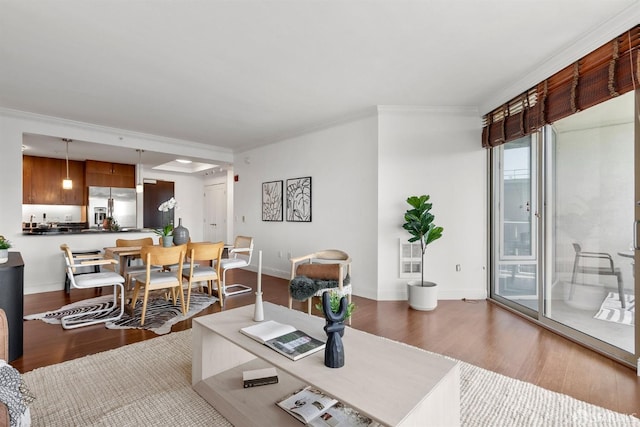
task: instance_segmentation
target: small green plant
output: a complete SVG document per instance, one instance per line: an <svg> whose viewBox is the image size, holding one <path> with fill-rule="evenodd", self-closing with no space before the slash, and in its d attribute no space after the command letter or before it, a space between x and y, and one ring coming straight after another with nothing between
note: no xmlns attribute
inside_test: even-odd
<svg viewBox="0 0 640 427"><path fill-rule="evenodd" d="M161 236L171 236L173 231L173 226L172 224L168 224L163 227L159 229L154 230L155 233Z"/></svg>
<svg viewBox="0 0 640 427"><path fill-rule="evenodd" d="M12 245L10 241L4 238L4 236L0 236L0 249L8 249L12 247Z"/></svg>
<svg viewBox="0 0 640 427"><path fill-rule="evenodd" d="M340 305L340 301L342 297L338 292L332 291L330 294L330 305L331 309L334 313L338 312ZM351 317L353 311L356 307L354 303L348 303L345 317L345 321ZM317 303L315 306L316 309L322 312L323 310L322 303Z"/></svg>
<svg viewBox="0 0 640 427"><path fill-rule="evenodd" d="M120 227L117 221L118 220L112 219L110 222L110 230L113 231L119 231Z"/></svg>

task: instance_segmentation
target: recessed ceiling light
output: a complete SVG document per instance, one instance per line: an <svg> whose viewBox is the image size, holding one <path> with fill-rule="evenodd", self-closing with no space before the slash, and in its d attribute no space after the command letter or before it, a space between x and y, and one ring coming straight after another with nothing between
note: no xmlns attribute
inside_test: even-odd
<svg viewBox="0 0 640 427"><path fill-rule="evenodd" d="M193 162L191 160L183 159L176 159L177 162L185 164L189 164Z"/></svg>

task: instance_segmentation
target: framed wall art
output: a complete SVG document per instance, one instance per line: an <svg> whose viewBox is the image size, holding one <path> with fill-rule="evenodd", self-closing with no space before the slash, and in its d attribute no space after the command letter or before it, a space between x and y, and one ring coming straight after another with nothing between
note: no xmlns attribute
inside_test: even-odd
<svg viewBox="0 0 640 427"><path fill-rule="evenodd" d="M262 221L283 221L283 180L267 182L262 183Z"/></svg>
<svg viewBox="0 0 640 427"><path fill-rule="evenodd" d="M302 177L300 178L288 179L286 187L286 196L287 214L286 212L287 221L294 222L311 222L312 215L311 192L311 177Z"/></svg>

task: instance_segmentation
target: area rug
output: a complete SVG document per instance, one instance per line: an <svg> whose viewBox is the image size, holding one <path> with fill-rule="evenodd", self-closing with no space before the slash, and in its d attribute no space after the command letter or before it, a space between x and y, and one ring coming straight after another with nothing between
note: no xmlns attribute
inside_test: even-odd
<svg viewBox="0 0 640 427"><path fill-rule="evenodd" d="M150 295L145 318L145 325L140 325L142 301L138 300L132 317L126 310L122 317L118 321L104 323L108 329L143 329L152 331L159 335L168 334L171 330L172 325L191 317L218 300L217 298L204 293L192 292L189 310L186 315L182 314L180 305L174 306L170 298L168 302L162 295ZM24 316L24 320L41 320L47 323L60 324L60 319L69 314L78 313L106 306L112 302L113 295L105 295L98 297L80 301L64 306L57 310ZM102 315L103 318L112 316L112 311Z"/></svg>
<svg viewBox="0 0 640 427"><path fill-rule="evenodd" d="M626 302L624 310L621 306L618 293L614 292L609 292L602 304L600 309L594 317L595 319L633 326L635 317L635 295L625 295Z"/></svg>
<svg viewBox="0 0 640 427"><path fill-rule="evenodd" d="M230 426L226 419L200 397L191 387L191 355L192 331L188 329L105 352L42 368L24 374L25 382L37 399L31 404L32 426L157 426L161 425L182 426ZM612 411L528 383L491 372L461 361L461 425L471 427L504 426L640 426L640 422L637 418ZM60 396L59 390L64 390L64 395Z"/></svg>

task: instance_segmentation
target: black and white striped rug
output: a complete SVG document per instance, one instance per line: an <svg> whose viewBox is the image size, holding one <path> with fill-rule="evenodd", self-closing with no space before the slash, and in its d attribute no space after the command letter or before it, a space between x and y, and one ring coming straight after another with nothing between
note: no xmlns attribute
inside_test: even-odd
<svg viewBox="0 0 640 427"><path fill-rule="evenodd" d="M108 329L141 329L150 330L159 335L170 333L173 324L189 318L217 301L217 298L200 292L192 292L191 297L190 308L186 315L182 315L180 303L175 307L171 299L167 300L161 295L150 295L145 316L145 325L140 325L142 302L139 298L132 317L126 310L121 319L117 321L104 323ZM107 306L114 300L111 294L80 301L64 306L57 310L24 316L24 320L40 320L52 324L60 324L60 319L66 315L88 311ZM108 312L100 316L104 318L112 316L112 312Z"/></svg>
<svg viewBox="0 0 640 427"><path fill-rule="evenodd" d="M601 320L623 324L633 326L635 317L635 296L631 295L625 294L626 303L625 304L625 308L622 308L618 293L614 292L609 292L602 304L600 309L593 318Z"/></svg>

